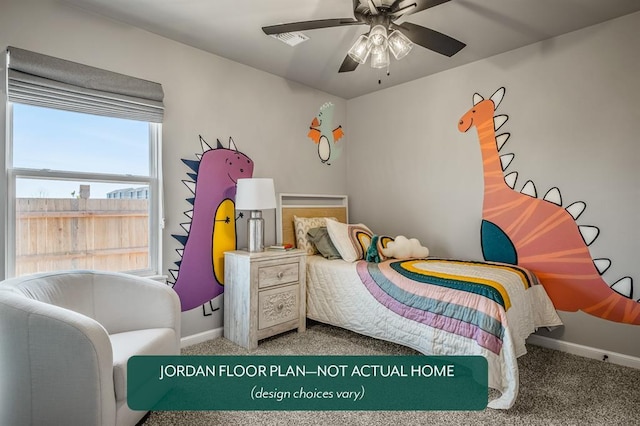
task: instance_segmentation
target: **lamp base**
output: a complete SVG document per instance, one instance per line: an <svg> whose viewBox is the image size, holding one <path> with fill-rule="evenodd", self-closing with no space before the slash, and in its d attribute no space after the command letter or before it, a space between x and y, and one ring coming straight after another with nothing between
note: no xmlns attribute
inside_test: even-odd
<svg viewBox="0 0 640 426"><path fill-rule="evenodd" d="M247 231L248 243L247 248L249 252L260 252L264 251L264 221L262 217L262 212L259 210L252 210L250 214L250 218L248 220L248 227Z"/></svg>

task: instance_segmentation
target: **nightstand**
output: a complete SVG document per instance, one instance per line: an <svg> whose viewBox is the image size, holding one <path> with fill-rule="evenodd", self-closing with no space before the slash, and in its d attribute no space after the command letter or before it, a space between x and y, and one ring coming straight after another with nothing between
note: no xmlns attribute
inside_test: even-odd
<svg viewBox="0 0 640 426"><path fill-rule="evenodd" d="M297 328L299 333L306 330L306 275L305 271L306 253L302 250L295 249L286 251L266 251L254 253L240 250L225 252L224 328L224 336L235 343L251 350L258 348L258 340Z"/></svg>

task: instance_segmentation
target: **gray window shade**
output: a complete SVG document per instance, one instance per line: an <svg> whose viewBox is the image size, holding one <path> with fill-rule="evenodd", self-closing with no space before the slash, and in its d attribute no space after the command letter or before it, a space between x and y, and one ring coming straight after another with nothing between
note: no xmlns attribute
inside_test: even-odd
<svg viewBox="0 0 640 426"><path fill-rule="evenodd" d="M29 51L8 46L8 101L44 107L151 122L162 122L163 114L163 90L160 84Z"/></svg>

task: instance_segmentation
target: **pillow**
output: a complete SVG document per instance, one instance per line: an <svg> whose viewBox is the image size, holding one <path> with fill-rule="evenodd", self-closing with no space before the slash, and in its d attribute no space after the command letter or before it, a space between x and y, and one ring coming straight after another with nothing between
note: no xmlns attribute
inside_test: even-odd
<svg viewBox="0 0 640 426"><path fill-rule="evenodd" d="M388 243L394 241L393 237L376 235L374 234L372 238L364 259L368 262L373 262L378 263L387 259L382 250L387 248Z"/></svg>
<svg viewBox="0 0 640 426"><path fill-rule="evenodd" d="M339 259L341 258L340 254L331 241L326 226L322 226L324 227L319 227L310 229L307 233L307 237L309 241L311 241L319 253L324 257L328 259Z"/></svg>
<svg viewBox="0 0 640 426"><path fill-rule="evenodd" d="M416 258L424 258L428 256L429 252L428 248L422 246L416 238L407 239L406 237L399 235L392 241L387 244L387 247L381 250L382 254L387 257L391 257L399 259Z"/></svg>
<svg viewBox="0 0 640 426"><path fill-rule="evenodd" d="M294 227L296 242L296 248L304 250L310 255L317 254L318 252L314 244L307 239L307 234L310 229L320 227L326 226L326 218L322 217L311 217L313 218L298 217L294 215Z"/></svg>
<svg viewBox="0 0 640 426"><path fill-rule="evenodd" d="M364 258L370 244L373 234L371 230L363 224L345 224L329 218L327 218L326 225L331 241L345 261L352 262Z"/></svg>

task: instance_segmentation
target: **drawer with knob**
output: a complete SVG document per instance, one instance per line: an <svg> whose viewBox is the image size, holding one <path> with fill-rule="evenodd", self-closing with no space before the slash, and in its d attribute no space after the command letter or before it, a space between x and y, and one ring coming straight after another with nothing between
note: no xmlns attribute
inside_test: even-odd
<svg viewBox="0 0 640 426"><path fill-rule="evenodd" d="M259 267L258 272L258 287L262 289L263 288L289 283L297 282L299 279L299 264L296 260L295 262L290 263Z"/></svg>
<svg viewBox="0 0 640 426"><path fill-rule="evenodd" d="M289 285L291 286L280 287L259 292L258 297L258 328L259 330L289 321L297 319L299 314L299 289L297 285Z"/></svg>

